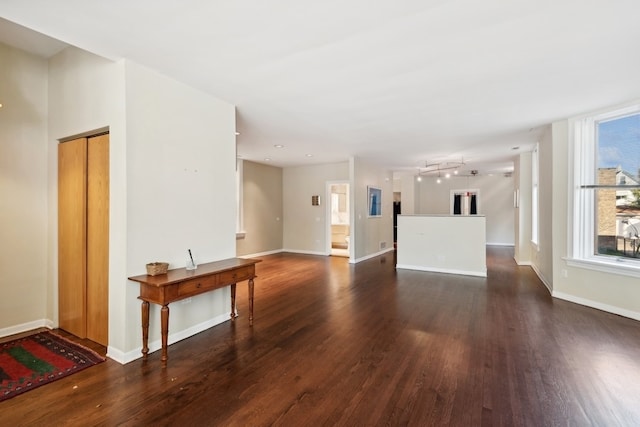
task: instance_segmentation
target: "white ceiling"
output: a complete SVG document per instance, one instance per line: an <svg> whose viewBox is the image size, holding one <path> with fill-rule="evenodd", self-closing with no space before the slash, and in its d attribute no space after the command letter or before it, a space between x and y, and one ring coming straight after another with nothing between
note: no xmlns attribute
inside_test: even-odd
<svg viewBox="0 0 640 427"><path fill-rule="evenodd" d="M237 105L238 151L243 158L282 166L341 161L356 155L396 170L413 170L427 162L465 159L468 169L479 169L483 173L507 171L515 153L531 149L545 123L640 97L640 0L333 0L313 1L175 0L0 0L0 17L55 38L53 46L40 45L28 36L12 37L11 24L0 20L0 40L47 57L61 48L56 39L112 59L126 57Z"/></svg>

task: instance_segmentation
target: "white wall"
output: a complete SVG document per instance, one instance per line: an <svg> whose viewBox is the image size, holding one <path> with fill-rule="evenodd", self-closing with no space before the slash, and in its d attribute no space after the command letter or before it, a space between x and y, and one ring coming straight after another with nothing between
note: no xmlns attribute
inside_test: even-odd
<svg viewBox="0 0 640 427"><path fill-rule="evenodd" d="M405 215L416 214L416 181L414 175L410 174L406 175L403 174L400 179L401 183L400 187L401 197L401 213Z"/></svg>
<svg viewBox="0 0 640 427"><path fill-rule="evenodd" d="M519 194L519 199L518 206L514 211L515 242L514 257L515 261L520 265L527 265L532 263L532 245L531 241L532 235L532 153L528 152L519 155L514 162L514 190L518 190Z"/></svg>
<svg viewBox="0 0 640 427"><path fill-rule="evenodd" d="M346 181L350 182L351 230L351 262L357 262L393 249L393 180L390 172L360 159L351 158L349 162L308 166L283 168L283 251L322 255L328 255L327 246L327 225L330 220L327 215L326 202L326 184L330 181ZM367 214L367 189L369 185L381 188L383 197L382 217L369 218ZM312 206L311 197L319 194L321 201L320 206ZM382 250L381 243L385 246Z"/></svg>
<svg viewBox="0 0 640 427"><path fill-rule="evenodd" d="M552 213L557 207L561 209L563 204L567 204L567 200L556 200L554 193L557 191L557 187L568 181L562 179L563 174L566 178L567 168L564 160L556 159L565 164L560 172L555 165L556 160L553 144L551 127L547 126L544 131L539 142L539 204L538 245L532 245L531 257L533 267L540 278L551 291L553 289L555 280L553 254L556 249L554 241L553 228L556 224Z"/></svg>
<svg viewBox="0 0 640 427"><path fill-rule="evenodd" d="M0 110L0 243L0 336L9 335L25 328L44 326L47 317L47 215L49 207L47 196L47 61L0 43L0 102L3 106Z"/></svg>
<svg viewBox="0 0 640 427"><path fill-rule="evenodd" d="M57 139L108 126L110 131L110 181L109 355L117 360L126 361L138 357L141 344L140 303L138 299L138 285L128 281L126 277L144 273L146 262L166 261L176 268L185 266L187 249L191 249L199 263L235 256L235 208L221 209L219 200L235 200L235 112L232 106L138 65L127 61L113 62L70 47L50 60L49 120L49 198L51 206L57 206ZM170 342L200 331L228 317L228 288L194 298L190 304L171 305ZM49 217L49 292L57 296L57 215L55 207ZM152 350L159 347L159 309L153 305L151 312L150 345ZM57 324L57 302L54 297L50 308Z"/></svg>
<svg viewBox="0 0 640 427"><path fill-rule="evenodd" d="M146 262L165 261L170 263L170 268L184 268L187 257L187 249L191 249L198 264L235 256L235 203L225 204L221 201L235 201L235 110L233 106L131 62L126 62L127 147L127 275L144 274ZM210 319L228 319L229 289L225 288L193 298L190 304L174 304L171 309L169 330L178 335L182 331L189 329L195 332L212 325ZM137 285L118 277L126 288L127 328L125 351L140 347L140 306ZM150 337L159 339L159 307L154 306L151 315Z"/></svg>
<svg viewBox="0 0 640 427"><path fill-rule="evenodd" d="M326 250L327 246L327 236L326 227L331 218L327 218L325 205L326 181L349 180L349 165L346 161L339 163L283 168L283 246L286 251L324 255L328 255ZM319 195L321 200L320 206L312 206L311 199L313 195Z"/></svg>
<svg viewBox="0 0 640 427"><path fill-rule="evenodd" d="M485 176L478 176L472 177L457 177L453 176L449 179L443 179L439 185L434 177L423 177L422 181L416 183L418 195L417 214L450 214L450 198L451 190L468 189L479 189L479 214L485 215L487 230L486 234L487 244L506 245L514 245L515 240L514 231L514 218L513 195L514 184L513 177L504 177L503 175Z"/></svg>
<svg viewBox="0 0 640 427"><path fill-rule="evenodd" d="M236 240L236 252L238 256L273 252L282 250L283 244L283 172L281 168L249 161L243 160L241 165L243 184L242 196L243 200L243 215L245 236Z"/></svg>
<svg viewBox="0 0 640 427"><path fill-rule="evenodd" d="M352 239L355 243L352 254L352 261L357 262L393 249L393 180L392 173L378 166L358 158L352 158L349 163L351 179L351 204L353 208L351 213ZM381 217L368 218L368 205L367 186L373 186L382 189L382 198Z"/></svg>

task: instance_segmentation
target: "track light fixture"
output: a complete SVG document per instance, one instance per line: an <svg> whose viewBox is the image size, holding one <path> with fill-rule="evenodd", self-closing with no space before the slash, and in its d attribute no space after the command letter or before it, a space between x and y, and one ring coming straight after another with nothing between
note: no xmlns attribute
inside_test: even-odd
<svg viewBox="0 0 640 427"><path fill-rule="evenodd" d="M422 176L430 176L437 175L436 183L442 183L442 173L444 173L444 177L448 180L453 172L453 175L458 175L458 169L465 165L464 159L462 157L460 161L454 161L436 162L432 163L426 162L424 167L419 167L418 170L417 179L420 180Z"/></svg>

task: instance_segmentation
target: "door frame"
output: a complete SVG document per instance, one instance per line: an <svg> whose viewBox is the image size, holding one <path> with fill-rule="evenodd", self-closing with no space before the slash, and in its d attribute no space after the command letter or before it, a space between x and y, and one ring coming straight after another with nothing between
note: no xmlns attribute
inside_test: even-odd
<svg viewBox="0 0 640 427"><path fill-rule="evenodd" d="M332 180L326 182L325 201L326 199L325 208L325 253L327 256L331 256L331 238L332 234L331 221L331 187L334 185L347 185L348 190L349 210L349 216L350 220L349 229L349 243L348 247L349 253L349 260L352 261L354 254L354 229L353 224L351 224L353 217L351 213L353 209L351 197L352 188L349 180Z"/></svg>

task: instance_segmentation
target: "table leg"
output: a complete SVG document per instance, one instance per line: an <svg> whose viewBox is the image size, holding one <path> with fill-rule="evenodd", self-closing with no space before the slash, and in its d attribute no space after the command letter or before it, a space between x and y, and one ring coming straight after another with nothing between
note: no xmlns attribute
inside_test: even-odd
<svg viewBox="0 0 640 427"><path fill-rule="evenodd" d="M143 343L142 350L143 360L146 360L148 355L149 350L148 345L149 321L149 302L143 301L141 306L142 322L142 339Z"/></svg>
<svg viewBox="0 0 640 427"><path fill-rule="evenodd" d="M237 316L235 309L236 305L236 285L235 283L230 285L231 293L231 311L230 316L231 320L235 320Z"/></svg>
<svg viewBox="0 0 640 427"><path fill-rule="evenodd" d="M162 353L161 360L164 366L166 365L168 357L167 358L168 336L169 309L168 305L163 305L161 311L161 327L162 349Z"/></svg>
<svg viewBox="0 0 640 427"><path fill-rule="evenodd" d="M254 299L254 281L252 277L248 282L249 304L249 325L251 326L253 325L253 321Z"/></svg>

